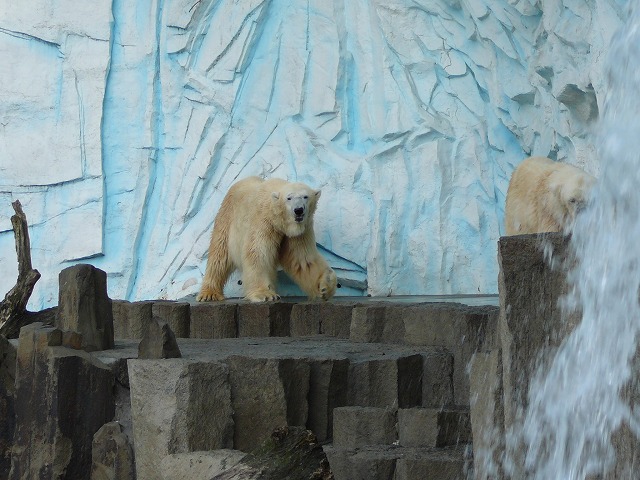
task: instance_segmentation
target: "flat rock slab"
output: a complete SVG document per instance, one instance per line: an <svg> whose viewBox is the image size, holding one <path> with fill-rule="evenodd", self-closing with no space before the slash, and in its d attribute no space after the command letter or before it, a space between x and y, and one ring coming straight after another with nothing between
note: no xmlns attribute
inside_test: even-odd
<svg viewBox="0 0 640 480"><path fill-rule="evenodd" d="M395 295L390 297L362 296L334 296L331 300L326 302L320 301L308 301L307 297L297 296L287 296L282 298L284 302L297 304L306 303L314 303L319 305L342 304L347 304L351 303L356 304L384 303L403 304L432 303L459 303L470 306L477 306L488 305L499 306L499 300L498 295L492 294L455 294L453 295ZM186 302L192 305L205 304L251 304L247 300L232 297L220 302L197 302L194 294L178 299L181 302Z"/></svg>
<svg viewBox="0 0 640 480"><path fill-rule="evenodd" d="M431 352L432 347L353 342L343 339L316 337L267 337L263 338L243 337L241 338L211 339L177 339L183 359L191 361L221 361L233 356L267 359L299 359L320 360L330 358L347 358L353 361L363 361L377 359L392 359L422 353ZM95 357L108 363L112 363L114 359L125 358L137 358L138 341L119 340L114 349L91 353Z"/></svg>
<svg viewBox="0 0 640 480"><path fill-rule="evenodd" d="M439 448L388 446L372 446L355 449L347 449L337 448L333 445L324 445L324 449L330 464L335 480L388 480L392 478L396 480L466 480L474 475L468 476L471 461L468 446L462 446Z"/></svg>

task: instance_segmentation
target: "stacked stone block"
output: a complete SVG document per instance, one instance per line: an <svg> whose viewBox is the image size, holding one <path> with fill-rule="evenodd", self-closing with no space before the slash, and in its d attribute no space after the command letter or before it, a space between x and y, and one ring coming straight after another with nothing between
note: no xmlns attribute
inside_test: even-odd
<svg viewBox="0 0 640 480"><path fill-rule="evenodd" d="M468 467L467 445L470 441L466 363L474 352L490 352L495 339L490 331L497 318L496 309L448 304L418 304L350 301L252 304L247 302L189 303L182 301L111 302L106 295L105 277L94 267L77 266L60 276L66 285L61 290L61 310L54 329L30 342L27 328L22 344L43 344L30 350L46 353L46 359L73 357L65 369L87 379L96 374L82 371L72 365L90 364L109 379L109 393L102 393L110 407L95 424L79 417L72 427L78 429L68 456L64 438L48 439L48 473L55 477L62 470L93 472L95 479L116 475L128 480L134 455L137 479L160 478L183 459L220 449L253 450L281 426L299 426L312 430L321 442L334 442L327 446L336 478L381 478L412 479L426 468L452 479ZM25 478L24 465L36 466L23 456L28 454L24 412L19 412L15 438L13 478ZM62 465L58 459L82 457L81 467ZM166 353L167 337L181 358ZM99 350L113 343L114 334L118 339L116 350ZM24 377L38 375L39 370L27 372Z"/></svg>
<svg viewBox="0 0 640 480"><path fill-rule="evenodd" d="M217 362L191 362L181 359L165 359L161 360L129 360L129 372L137 480L161 478L160 461L169 454L228 448L233 446L234 425L230 386L228 381L229 367Z"/></svg>
<svg viewBox="0 0 640 480"><path fill-rule="evenodd" d="M114 337L117 339L141 339L149 325L153 317L152 308L154 302L150 301L130 302L122 300L113 300L112 305L114 324Z"/></svg>
<svg viewBox="0 0 640 480"><path fill-rule="evenodd" d="M199 303L191 306L190 315L190 334L191 338L209 339L232 338L236 338L238 335L237 305L233 303Z"/></svg>
<svg viewBox="0 0 640 480"><path fill-rule="evenodd" d="M114 347L114 330L111 300L107 294L106 273L90 265L82 264L66 268L59 273L59 302L55 324L60 330L76 332L82 336L81 344L83 349L87 351L106 350Z"/></svg>
<svg viewBox="0 0 640 480"><path fill-rule="evenodd" d="M310 361L309 408L307 427L314 432L319 441L323 442L333 437L333 416L336 408L347 404L347 396L349 381L349 360L345 357L314 360Z"/></svg>
<svg viewBox="0 0 640 480"><path fill-rule="evenodd" d="M472 470L470 450L471 438L468 409L457 409L445 410L422 408L400 409L396 410L372 407L343 407L334 410L334 440L332 445L324 447L336 480L347 480L358 478L373 480L423 480L427 478L461 480L467 479Z"/></svg>
<svg viewBox="0 0 640 480"><path fill-rule="evenodd" d="M176 338L190 338L190 305L185 302L159 301L152 304L152 315L153 319L161 323L166 323L174 334Z"/></svg>
<svg viewBox="0 0 640 480"><path fill-rule="evenodd" d="M440 409L420 408L398 409L398 432L399 444L406 447L444 447L470 444L472 440L469 412L467 408L458 407L454 409Z"/></svg>
<svg viewBox="0 0 640 480"><path fill-rule="evenodd" d="M423 359L422 355L418 354L408 356L395 354L391 351L386 358L365 359L350 363L348 395L348 404L353 405L379 407L408 407L421 405L422 397L422 379Z"/></svg>
<svg viewBox="0 0 640 480"><path fill-rule="evenodd" d="M377 304L354 307L351 328L351 339L355 341L414 345L436 347L440 347L449 351L454 361L452 376L454 392L453 405L469 405L469 386L467 366L476 351L486 349L495 342L495 328L498 318L498 308L490 306L473 307L451 303L441 303L402 305L388 303L384 305Z"/></svg>
<svg viewBox="0 0 640 480"><path fill-rule="evenodd" d="M91 358L85 351L62 347L62 330L37 323L22 328L19 340L16 375L16 427L14 435L10 479L42 478L59 479L67 478L88 479L92 463L91 453L93 436L104 424L113 419L115 408L113 396L114 376L108 368Z"/></svg>
<svg viewBox="0 0 640 480"><path fill-rule="evenodd" d="M249 451L258 446L277 428L286 425L301 426L306 424L308 411L307 400L310 368L308 364L289 359L265 359L234 356L228 359L229 371L229 378L235 422L233 445L236 450Z"/></svg>
<svg viewBox="0 0 640 480"><path fill-rule="evenodd" d="M240 304L238 307L238 337L283 337L290 336L290 317L293 304L285 302L278 302L276 303L262 303L256 304L250 303Z"/></svg>

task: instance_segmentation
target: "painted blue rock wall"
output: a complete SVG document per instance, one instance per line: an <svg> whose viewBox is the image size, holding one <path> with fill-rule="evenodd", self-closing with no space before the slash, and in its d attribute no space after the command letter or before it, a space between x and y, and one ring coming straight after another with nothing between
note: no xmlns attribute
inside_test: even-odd
<svg viewBox="0 0 640 480"><path fill-rule="evenodd" d="M517 0L97 0L91 2L34 0L0 5L0 281L0 293L10 290L17 275L10 202L19 198L29 219L34 266L42 273L29 306L35 309L57 304L57 275L62 268L77 262L89 262L108 272L110 296L125 299L179 298L199 290L213 218L230 184L250 174L301 181L323 191L316 217L317 240L344 285L339 294L399 295L497 292L496 243L501 233L506 189L513 168L527 155L543 155L577 164L597 175L598 164L592 138L605 88L602 65L610 38L625 16L625 1ZM240 295L234 278L226 293Z"/></svg>

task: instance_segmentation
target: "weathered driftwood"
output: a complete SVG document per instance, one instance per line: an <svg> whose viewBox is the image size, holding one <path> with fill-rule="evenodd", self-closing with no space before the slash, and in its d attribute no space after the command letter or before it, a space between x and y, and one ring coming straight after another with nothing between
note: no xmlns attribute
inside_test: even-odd
<svg viewBox="0 0 640 480"><path fill-rule="evenodd" d="M272 433L271 438L267 440L258 448L243 458L238 465L216 476L211 480L335 480L323 450L313 433L303 427L289 427L285 426L278 429Z"/></svg>
<svg viewBox="0 0 640 480"><path fill-rule="evenodd" d="M38 271L32 268L30 244L27 221L20 202L16 200L12 205L16 213L11 218L15 239L16 250L18 259L18 277L15 286L6 294L5 298L0 304L0 334L8 338L13 338L17 337L22 326L38 321L49 323L55 316L55 309L49 309L39 312L30 312L26 310L26 306L35 285L41 275Z"/></svg>

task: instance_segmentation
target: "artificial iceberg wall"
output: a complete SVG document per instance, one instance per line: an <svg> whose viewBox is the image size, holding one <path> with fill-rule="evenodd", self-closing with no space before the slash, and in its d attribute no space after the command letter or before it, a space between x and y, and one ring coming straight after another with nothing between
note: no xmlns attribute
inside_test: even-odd
<svg viewBox="0 0 640 480"><path fill-rule="evenodd" d="M613 0L265 0L96 0L92 2L33 0L0 3L0 292L5 292L15 283L16 261L10 221L12 200L20 199L29 220L34 267L43 274L29 305L34 309L57 304L57 272L71 264L86 261L108 272L110 297L128 299L177 298L196 292L203 274L212 221L226 191L235 180L250 175L275 176L307 183L323 192L316 216L317 239L345 287L340 293L383 295L459 293L493 293L497 291L496 242L502 231L504 199L512 170L526 155L543 155L581 165L594 174L599 172L592 134L604 94L603 60L612 34L625 18L626 2ZM231 281L228 294L241 293Z"/></svg>

